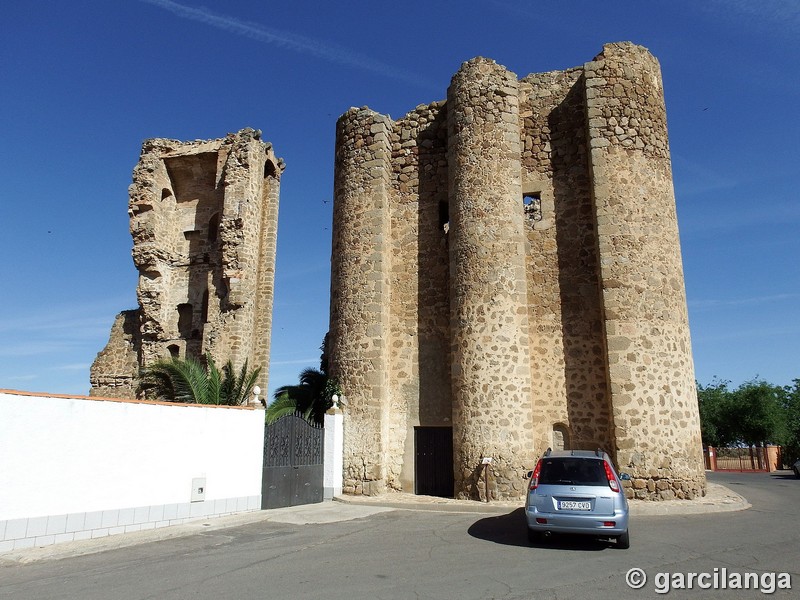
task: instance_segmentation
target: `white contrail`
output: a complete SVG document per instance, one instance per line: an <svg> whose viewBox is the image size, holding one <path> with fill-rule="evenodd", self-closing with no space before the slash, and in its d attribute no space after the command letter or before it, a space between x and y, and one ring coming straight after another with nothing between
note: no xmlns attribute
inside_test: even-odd
<svg viewBox="0 0 800 600"><path fill-rule="evenodd" d="M215 14L204 8L195 8L183 5L171 0L140 0L168 11L182 18L197 21L237 35L297 52L313 56L332 62L376 73L422 87L426 87L430 85L414 74L337 46L329 44L324 44L312 39L295 34L271 29L261 25L242 21L233 17Z"/></svg>
<svg viewBox="0 0 800 600"><path fill-rule="evenodd" d="M270 361L270 367L292 365L303 364L307 365L311 365L319 362L319 357L314 358L304 359L280 360Z"/></svg>

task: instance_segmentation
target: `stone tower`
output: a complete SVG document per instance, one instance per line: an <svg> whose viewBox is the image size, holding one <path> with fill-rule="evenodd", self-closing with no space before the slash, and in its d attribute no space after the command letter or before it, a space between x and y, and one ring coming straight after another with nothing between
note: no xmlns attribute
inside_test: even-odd
<svg viewBox="0 0 800 600"><path fill-rule="evenodd" d="M519 77L483 57L464 63L451 81L446 100L423 105L396 121L365 108L349 110L337 123L331 296L330 367L348 398L345 443L345 491L372 494L389 487L413 492L476 498L484 495L481 460L491 456L490 496L519 499L525 490L524 474L547 447L604 448L633 479L628 494L642 498L692 498L704 493L705 481L661 77L657 61L642 47L624 43L606 45L601 54L581 67Z"/></svg>
<svg viewBox="0 0 800 600"><path fill-rule="evenodd" d="M465 63L453 78L448 92L449 238L450 288L450 321L453 441L456 463L454 472L456 489L468 489L476 466L486 457L493 457L493 468L510 486L504 493L518 492L521 486L508 475L522 472L535 460L531 395L531 367L527 280L525 266L526 236L522 198L518 79L503 67L481 58Z"/></svg>
<svg viewBox="0 0 800 600"><path fill-rule="evenodd" d="M107 347L99 353L91 369L91 395L134 398L138 369L162 357L203 357L207 351L219 365L230 359L238 369L247 358L249 367L261 366L261 384L265 389L269 358L280 177L285 167L275 156L271 144L262 141L260 132L248 128L222 139L186 142L164 139L145 140L140 159L134 170L129 203L130 228L133 239L133 260L139 272L138 309L121 312L114 323Z"/></svg>

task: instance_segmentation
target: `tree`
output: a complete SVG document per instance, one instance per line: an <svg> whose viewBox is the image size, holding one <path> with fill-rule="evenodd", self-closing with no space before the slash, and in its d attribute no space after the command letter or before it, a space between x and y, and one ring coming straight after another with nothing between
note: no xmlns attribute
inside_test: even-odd
<svg viewBox="0 0 800 600"><path fill-rule="evenodd" d="M738 445L757 446L772 444L781 445L783 463L790 465L800 457L800 379L795 379L792 386L777 386L756 378L744 383L734 390L727 389L729 382L716 380L707 386L697 383L702 438L704 444L719 447Z"/></svg>
<svg viewBox="0 0 800 600"><path fill-rule="evenodd" d="M333 406L332 398L333 394L342 395L336 380L331 378L323 371L311 368L307 368L300 373L298 385L288 385L277 388L274 393L274 400L267 408L266 418L268 423L272 423L282 416L296 412L302 414L307 420L319 423L323 422L325 412Z"/></svg>
<svg viewBox="0 0 800 600"><path fill-rule="evenodd" d="M785 437L783 447L783 460L784 464L791 465L800 458L800 379L795 379L792 386L785 386L784 393Z"/></svg>
<svg viewBox="0 0 800 600"><path fill-rule="evenodd" d="M299 413L303 415L306 420L318 423L323 423L325 412L333 405L332 398L334 394L342 396L337 379L329 377L327 370L328 363L326 350L327 338L327 333L321 347L320 369L307 368L302 371L299 377L299 384L281 386L275 390L273 402L266 408L266 423L271 423L288 414Z"/></svg>
<svg viewBox="0 0 800 600"><path fill-rule="evenodd" d="M230 360L219 370L210 354L206 354L204 364L191 357L184 359L176 358L162 359L142 369L139 389L149 398L154 398L175 402L206 404L239 405L246 403L251 394L260 373L260 367L249 372L247 359L238 374L234 372L234 368Z"/></svg>
<svg viewBox="0 0 800 600"><path fill-rule="evenodd" d="M744 383L734 390L728 388L729 382L716 380L707 386L697 383L702 438L704 444L721 447L738 444L742 444L750 446L770 443L781 444L787 438L788 406L791 394L789 389L770 384L760 379L754 379Z"/></svg>
<svg viewBox="0 0 800 600"><path fill-rule="evenodd" d="M697 381L697 389L702 441L705 446L723 447L735 442L737 437L731 416L732 410L732 394L728 387L729 382L715 379L711 384L704 386Z"/></svg>
<svg viewBox="0 0 800 600"><path fill-rule="evenodd" d="M732 394L732 415L738 435L738 441L750 446L760 446L770 444L779 444L784 441L785 433L784 388L770 384L762 380L754 379L743 384Z"/></svg>

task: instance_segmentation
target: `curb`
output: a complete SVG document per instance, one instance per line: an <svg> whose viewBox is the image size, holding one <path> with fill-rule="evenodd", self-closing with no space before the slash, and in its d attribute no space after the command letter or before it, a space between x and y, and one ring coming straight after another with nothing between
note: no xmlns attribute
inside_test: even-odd
<svg viewBox="0 0 800 600"><path fill-rule="evenodd" d="M512 502L507 501L486 503L472 500L460 500L427 496L421 496L400 492L389 492L376 496L363 496L345 495L337 496L332 500L345 504L371 506L379 506L399 510L482 514L506 514L524 506L523 500ZM708 482L706 497L694 500L667 500L663 501L629 500L630 514L637 516L666 516L734 512L748 509L752 506L745 498L722 485Z"/></svg>

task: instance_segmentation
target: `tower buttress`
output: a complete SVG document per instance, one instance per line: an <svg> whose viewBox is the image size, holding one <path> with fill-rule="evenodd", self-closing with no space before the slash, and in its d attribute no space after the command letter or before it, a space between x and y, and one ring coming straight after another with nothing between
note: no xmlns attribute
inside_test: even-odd
<svg viewBox="0 0 800 600"><path fill-rule="evenodd" d="M334 213L331 284L330 349L331 376L337 377L347 397L347 432L344 451L344 490L351 493L376 494L384 490L386 482L386 445L388 437L389 381L390 243L389 185L391 172L391 119L364 108L352 108L337 122L334 193Z"/></svg>
<svg viewBox="0 0 800 600"><path fill-rule="evenodd" d="M473 497L485 493L478 484L482 457L492 457L493 497L517 498L523 494L525 470L533 468L534 454L525 252L524 208L522 203L518 82L515 75L492 61L480 58L464 63L448 89L448 166L450 182L450 263L454 468L456 496Z"/></svg>
<svg viewBox="0 0 800 600"><path fill-rule="evenodd" d="M632 475L635 498L691 498L704 494L705 482L686 300L667 135L666 115L660 70L657 60L644 48L627 43L605 45L603 53L585 66L589 141L606 342L608 378L615 432L616 456L619 467Z"/></svg>

